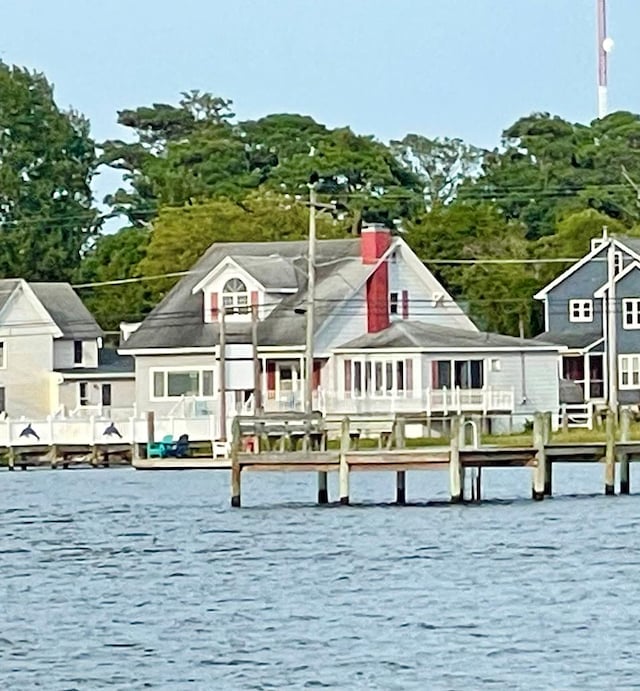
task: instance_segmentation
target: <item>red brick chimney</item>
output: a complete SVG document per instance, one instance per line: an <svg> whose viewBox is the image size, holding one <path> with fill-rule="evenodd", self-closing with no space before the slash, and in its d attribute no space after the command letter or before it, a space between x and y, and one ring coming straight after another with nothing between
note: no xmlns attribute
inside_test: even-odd
<svg viewBox="0 0 640 691"><path fill-rule="evenodd" d="M388 264L385 260L367 280L366 289L367 313L367 329L369 333L378 332L388 327L390 323L389 316L389 307ZM391 231L379 225L363 226L361 233L361 255L363 264L376 264L389 248L391 243Z"/></svg>

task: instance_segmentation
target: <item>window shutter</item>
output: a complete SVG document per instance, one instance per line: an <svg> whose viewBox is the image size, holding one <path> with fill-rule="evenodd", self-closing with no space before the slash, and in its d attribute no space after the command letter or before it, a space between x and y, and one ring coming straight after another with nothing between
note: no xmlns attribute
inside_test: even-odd
<svg viewBox="0 0 640 691"><path fill-rule="evenodd" d="M314 391L318 389L320 385L321 377L322 362L318 360L314 360L313 365L312 387Z"/></svg>
<svg viewBox="0 0 640 691"><path fill-rule="evenodd" d="M251 291L250 296L250 304L252 308L252 314L254 309L255 309L255 318L258 318L258 304L259 306L258 297L258 291Z"/></svg>
<svg viewBox="0 0 640 691"><path fill-rule="evenodd" d="M218 293L211 293L209 297L210 301L210 318L212 322L218 320Z"/></svg>
<svg viewBox="0 0 640 691"><path fill-rule="evenodd" d="M432 373L431 382L431 389L439 389L440 387L439 383L438 370L438 361L431 361L431 375Z"/></svg>
<svg viewBox="0 0 640 691"><path fill-rule="evenodd" d="M402 290L402 319L409 319L409 294L407 290Z"/></svg>
<svg viewBox="0 0 640 691"><path fill-rule="evenodd" d="M275 361L271 360L266 360L267 385L267 391L275 391L275 383L276 365Z"/></svg>

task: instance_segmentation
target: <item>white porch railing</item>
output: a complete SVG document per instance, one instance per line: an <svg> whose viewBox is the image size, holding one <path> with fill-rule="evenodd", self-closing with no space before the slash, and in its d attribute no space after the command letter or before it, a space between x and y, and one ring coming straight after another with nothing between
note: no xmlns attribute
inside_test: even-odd
<svg viewBox="0 0 640 691"><path fill-rule="evenodd" d="M559 412L558 425L561 429L564 428L570 429L577 428L593 429L595 406L590 402L575 404L562 404Z"/></svg>
<svg viewBox="0 0 640 691"><path fill-rule="evenodd" d="M375 396L368 395L348 397L336 392L324 392L321 399L322 407L318 408L327 414L342 413L346 414L409 413L443 414L473 412L483 413L494 412L513 412L515 405L514 389L496 389L492 388L476 389L456 389L427 389L423 391L407 392L401 396L392 394Z"/></svg>

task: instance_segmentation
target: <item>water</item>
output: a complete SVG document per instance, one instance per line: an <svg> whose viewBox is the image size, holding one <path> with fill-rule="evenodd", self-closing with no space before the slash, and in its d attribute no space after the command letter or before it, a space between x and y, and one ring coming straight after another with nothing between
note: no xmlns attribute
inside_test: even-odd
<svg viewBox="0 0 640 691"><path fill-rule="evenodd" d="M320 687L346 689L640 689L640 602L638 541L640 497L601 498L602 467L568 467L556 472L555 490L592 494L585 497L559 497L536 505L527 499L530 477L527 470L484 471L486 495L504 498L477 506L392 506L393 474L352 474L353 507L315 507L313 475L248 474L243 483L243 510L229 510L227 472L142 472L115 470L4 472L0 473L0 676L2 689L299 689ZM446 473L408 473L408 499L445 499Z"/></svg>

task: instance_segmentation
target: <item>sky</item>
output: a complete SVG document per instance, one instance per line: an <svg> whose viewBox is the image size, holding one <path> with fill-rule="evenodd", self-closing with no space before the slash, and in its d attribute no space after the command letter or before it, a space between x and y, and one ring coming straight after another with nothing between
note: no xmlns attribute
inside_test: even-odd
<svg viewBox="0 0 640 691"><path fill-rule="evenodd" d="M4 3L0 29L0 59L41 71L54 83L56 100L62 108L72 106L89 117L96 140L127 136L117 124L117 110L159 102L176 103L182 91L197 89L232 99L239 119L251 119L275 112L303 112L330 126L351 126L357 133L372 134L385 141L413 132L430 136L458 136L473 144L491 148L498 145L501 131L523 115L544 110L581 123L594 119L596 110L596 75L595 0L180 0L12 0ZM608 0L609 32L616 44L610 60L610 108L640 112L640 0ZM97 181L98 192L107 192L115 180L107 175Z"/></svg>

